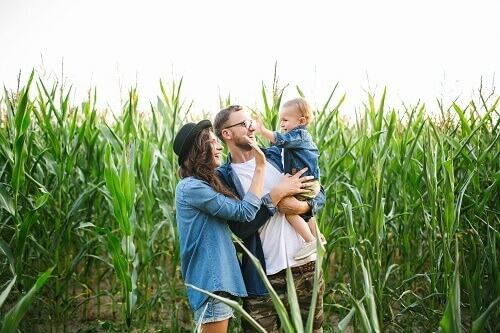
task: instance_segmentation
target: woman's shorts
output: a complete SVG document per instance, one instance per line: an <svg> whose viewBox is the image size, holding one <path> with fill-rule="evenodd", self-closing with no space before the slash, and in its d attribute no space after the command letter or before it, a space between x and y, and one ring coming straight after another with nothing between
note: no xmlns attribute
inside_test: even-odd
<svg viewBox="0 0 500 333"><path fill-rule="evenodd" d="M194 312L194 320L197 325L201 319L201 324L216 322L225 320L234 317L234 312L232 308L224 303L210 296L203 304L199 309Z"/></svg>

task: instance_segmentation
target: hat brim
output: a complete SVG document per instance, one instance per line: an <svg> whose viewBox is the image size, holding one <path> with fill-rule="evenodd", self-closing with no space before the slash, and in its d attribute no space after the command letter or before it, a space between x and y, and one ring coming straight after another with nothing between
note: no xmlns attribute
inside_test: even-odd
<svg viewBox="0 0 500 333"><path fill-rule="evenodd" d="M179 165L181 165L182 164L194 143L194 141L196 137L203 129L212 127L212 123L208 120L203 120L199 122L190 130L190 131L187 135L181 148L178 160Z"/></svg>

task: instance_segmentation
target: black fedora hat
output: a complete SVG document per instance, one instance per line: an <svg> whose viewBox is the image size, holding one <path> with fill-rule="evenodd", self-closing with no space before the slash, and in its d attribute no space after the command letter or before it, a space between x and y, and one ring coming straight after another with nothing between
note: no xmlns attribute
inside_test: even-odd
<svg viewBox="0 0 500 333"><path fill-rule="evenodd" d="M179 166L180 166L187 156L188 153L193 144L196 137L203 129L207 128L212 127L212 123L208 120L203 120L197 123L188 123L182 126L174 138L173 149L178 157Z"/></svg>

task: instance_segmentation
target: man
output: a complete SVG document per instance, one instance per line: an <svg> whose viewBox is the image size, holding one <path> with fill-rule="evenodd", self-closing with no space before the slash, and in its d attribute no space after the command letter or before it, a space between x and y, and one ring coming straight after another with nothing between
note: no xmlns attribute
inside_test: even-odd
<svg viewBox="0 0 500 333"><path fill-rule="evenodd" d="M293 259L294 254L300 249L304 241L285 219L285 214L310 214L315 215L325 202L324 190L322 188L317 197L309 201L299 201L293 197L287 197L278 203L270 196L263 203L254 221L247 223L228 222L234 234L241 238L250 252L258 258L272 286L285 303L287 299L286 282L286 267L291 266L295 285L304 324L306 322L312 297L315 265L315 254L299 262ZM213 123L216 135L227 144L230 154L226 163L218 169L219 176L241 199L250 186L251 174L255 165L253 152L244 139L244 135L255 139L255 127L247 111L241 107L233 105L218 112ZM245 310L269 332L278 332L279 326L278 317L264 284L248 256L243 255L241 268L248 295L243 304ZM283 178L283 167L281 149L274 147L263 149L267 160L264 185L264 194ZM322 333L324 280L321 275L313 328L313 332ZM253 328L245 321L243 327L245 332L254 332Z"/></svg>

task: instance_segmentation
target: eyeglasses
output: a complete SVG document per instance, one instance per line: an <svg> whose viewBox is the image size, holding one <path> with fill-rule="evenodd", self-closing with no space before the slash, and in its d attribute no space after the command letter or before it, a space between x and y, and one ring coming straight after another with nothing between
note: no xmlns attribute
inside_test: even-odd
<svg viewBox="0 0 500 333"><path fill-rule="evenodd" d="M248 130L252 126L253 122L253 120L249 119L247 119L243 121L226 127L223 129L228 129L232 127L240 126L244 127Z"/></svg>

